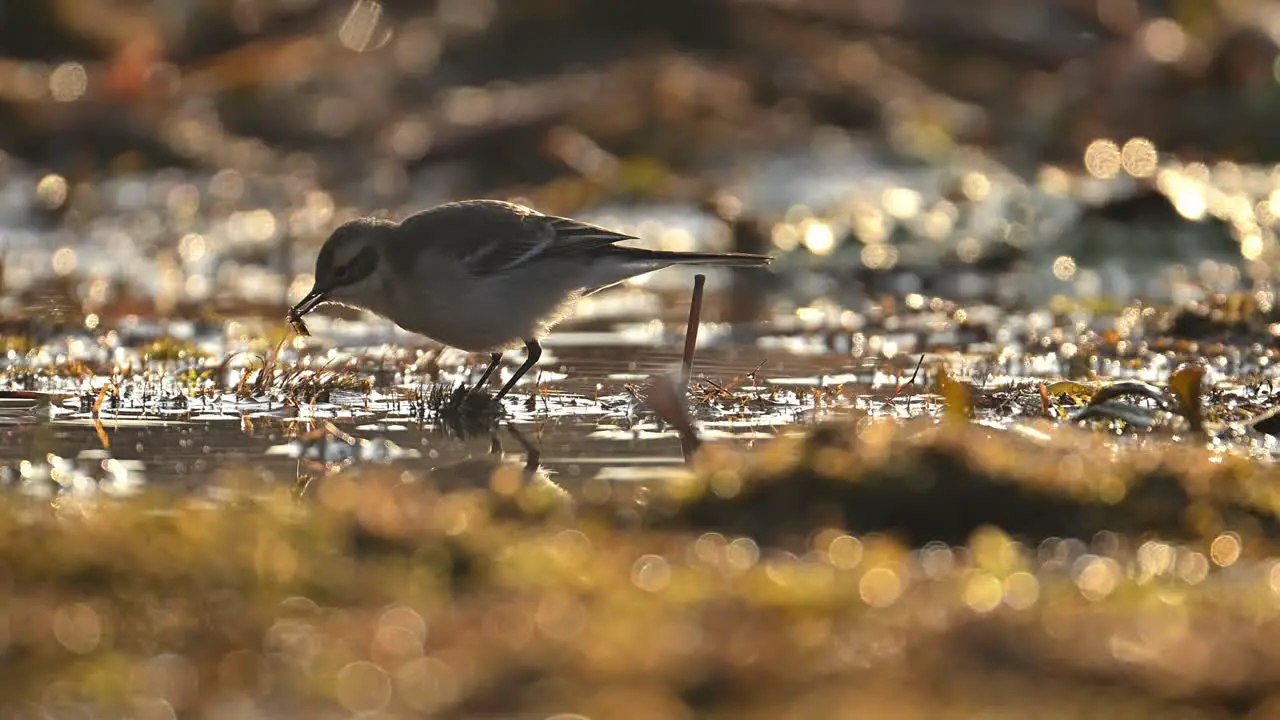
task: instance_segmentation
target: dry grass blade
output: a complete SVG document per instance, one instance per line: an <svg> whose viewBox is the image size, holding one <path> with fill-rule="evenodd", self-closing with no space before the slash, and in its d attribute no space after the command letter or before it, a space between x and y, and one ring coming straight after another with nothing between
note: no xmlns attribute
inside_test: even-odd
<svg viewBox="0 0 1280 720"><path fill-rule="evenodd" d="M274 347L272 351L267 357L254 385L253 390L253 395L262 395L268 388L271 376L280 352L288 338L282 338Z"/></svg>
<svg viewBox="0 0 1280 720"><path fill-rule="evenodd" d="M228 372L230 370L231 362L240 356L246 354L244 351L230 353L226 356L214 371L214 375L218 388L230 389L227 384ZM238 397L243 397L242 393L249 374L247 370L241 377L239 382L234 389ZM254 355L254 359L261 359Z"/></svg>
<svg viewBox="0 0 1280 720"><path fill-rule="evenodd" d="M101 409L109 393L114 391L116 387L114 383L106 383L100 390L92 406L91 416L96 419L100 416Z"/></svg>
<svg viewBox="0 0 1280 720"><path fill-rule="evenodd" d="M251 388L249 384L249 379L252 373L247 369L241 376L240 380L236 386L235 393L238 398L246 398L251 397ZM255 358L260 359L256 355Z"/></svg>
<svg viewBox="0 0 1280 720"><path fill-rule="evenodd" d="M110 440L100 419L96 415L93 419L93 425L97 436L104 450L105 449L110 449L111 445Z"/></svg>
<svg viewBox="0 0 1280 720"><path fill-rule="evenodd" d="M101 422L100 417L101 409L109 393L114 393L118 391L116 384L113 381L104 385L99 392L92 406L91 416L93 421L95 432L104 449L110 449L110 440Z"/></svg>

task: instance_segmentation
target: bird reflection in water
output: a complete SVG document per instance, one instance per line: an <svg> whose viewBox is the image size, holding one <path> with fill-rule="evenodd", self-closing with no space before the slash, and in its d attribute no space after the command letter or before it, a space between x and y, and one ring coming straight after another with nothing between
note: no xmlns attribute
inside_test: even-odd
<svg viewBox="0 0 1280 720"><path fill-rule="evenodd" d="M502 428L492 424L484 428L443 422L434 433L444 439L461 441L487 433L489 440L488 451L429 468L428 481L433 488L441 492L454 492L489 487L500 492L507 488L497 487L503 480L540 493L548 492L558 497L567 497L567 492L551 479L549 471L541 467L541 452L512 423L503 423L506 430L519 446L520 453L505 453L500 435ZM375 452L381 445L374 441L357 439L328 423L299 440L298 474L293 490L295 496L301 500L314 480L337 473L354 463L362 461L385 462L423 457L418 451L401 449L388 441L383 441L393 452ZM524 454L524 462L522 466L510 456ZM351 449L356 452L334 452L334 448ZM514 473L499 473L507 468L518 470Z"/></svg>

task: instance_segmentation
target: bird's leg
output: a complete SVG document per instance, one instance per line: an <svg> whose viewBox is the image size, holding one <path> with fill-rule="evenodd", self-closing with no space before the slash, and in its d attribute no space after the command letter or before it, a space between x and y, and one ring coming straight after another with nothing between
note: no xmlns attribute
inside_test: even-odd
<svg viewBox="0 0 1280 720"><path fill-rule="evenodd" d="M525 339L527 357L525 361L497 394L494 399L501 400L518 381L525 374L536 364L540 357L542 350L540 345L536 339Z"/></svg>
<svg viewBox="0 0 1280 720"><path fill-rule="evenodd" d="M491 361L478 382L473 387L471 392L475 393L480 392L496 369L502 358L502 352L494 352L490 354Z"/></svg>

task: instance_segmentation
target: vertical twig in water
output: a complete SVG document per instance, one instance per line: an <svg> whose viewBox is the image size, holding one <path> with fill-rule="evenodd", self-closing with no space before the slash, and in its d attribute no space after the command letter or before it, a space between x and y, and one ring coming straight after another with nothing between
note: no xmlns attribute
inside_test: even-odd
<svg viewBox="0 0 1280 720"><path fill-rule="evenodd" d="M908 396L906 410L907 414L910 415L911 401L915 394L915 385L917 377L921 369L925 355L922 353L909 380L905 383L899 385L890 399L890 403L898 397L906 387L912 386L912 393Z"/></svg>
<svg viewBox="0 0 1280 720"><path fill-rule="evenodd" d="M706 277L703 273L694 276L694 286L691 301L683 354L681 384L683 392L687 393L692 374L692 367L698 332L700 324L700 316L704 286Z"/></svg>
<svg viewBox="0 0 1280 720"><path fill-rule="evenodd" d="M908 385L914 386L919 372L921 368L925 355L922 353L909 380L905 383L900 384L897 388L892 398L897 398Z"/></svg>

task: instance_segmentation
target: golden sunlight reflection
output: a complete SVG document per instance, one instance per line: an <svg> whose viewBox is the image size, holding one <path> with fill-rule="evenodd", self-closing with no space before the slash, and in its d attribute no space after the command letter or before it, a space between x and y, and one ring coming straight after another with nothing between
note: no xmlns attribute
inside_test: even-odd
<svg viewBox="0 0 1280 720"><path fill-rule="evenodd" d="M1240 536L1234 532L1226 532L1217 536L1210 545L1210 556L1214 563L1221 567L1226 567L1234 564L1239 560L1242 548Z"/></svg>
<svg viewBox="0 0 1280 720"><path fill-rule="evenodd" d="M84 655L98 649L104 634L103 619L90 605L78 603L59 606L54 614L52 623L54 636L60 644L72 653Z"/></svg>
<svg viewBox="0 0 1280 720"><path fill-rule="evenodd" d="M375 713L386 707L391 700L392 692L391 679L383 668L369 661L358 660L349 663L339 670L335 679L335 694L342 706L353 713Z"/></svg>
<svg viewBox="0 0 1280 720"><path fill-rule="evenodd" d="M41 178L37 184L36 192L39 203L49 209L55 209L60 207L66 202L68 195L68 182L64 176L56 174L48 174Z"/></svg>
<svg viewBox="0 0 1280 720"><path fill-rule="evenodd" d="M860 259L867 268L875 270L888 270L895 266L898 260L899 251L895 246L884 243L870 243L864 246L860 254Z"/></svg>
<svg viewBox="0 0 1280 720"><path fill-rule="evenodd" d="M1197 552L1185 552L1180 555L1176 564L1176 573L1186 582L1192 584L1198 584L1206 579L1209 569L1209 563L1204 554Z"/></svg>
<svg viewBox="0 0 1280 720"><path fill-rule="evenodd" d="M1158 541L1150 540L1143 543L1139 548L1137 554L1138 565L1142 574L1148 576L1158 576L1169 572L1173 567L1176 555L1174 548L1168 544Z"/></svg>
<svg viewBox="0 0 1280 720"><path fill-rule="evenodd" d="M1170 200L1179 214L1189 220L1198 221L1204 218L1208 212L1209 203L1205 195L1204 180L1199 177L1198 169L1203 168L1205 175L1208 171L1205 166L1188 166L1180 169L1171 167L1160 171L1156 177L1157 186Z"/></svg>
<svg viewBox="0 0 1280 720"><path fill-rule="evenodd" d="M760 553L759 547L755 541L748 537L739 537L730 542L725 551L725 558L730 567L739 571L747 571L759 561Z"/></svg>
<svg viewBox="0 0 1280 720"><path fill-rule="evenodd" d="M936 241L942 241L952 232L957 212L954 205L942 201L934 208L923 214L920 219L920 232L925 236Z"/></svg>
<svg viewBox="0 0 1280 720"><path fill-rule="evenodd" d="M423 657L406 663L395 671L395 684L398 698L405 702L410 708L420 712L429 713L455 702L461 690L458 673L453 666L438 658L432 657Z"/></svg>
<svg viewBox="0 0 1280 720"><path fill-rule="evenodd" d="M1159 62L1166 63L1174 63L1180 61L1187 50L1188 42L1186 34L1181 25L1171 18L1157 18L1151 20L1140 29L1138 35L1139 41L1144 52Z"/></svg>
<svg viewBox="0 0 1280 720"><path fill-rule="evenodd" d="M338 39L346 48L359 52L363 52L383 43L390 38L386 35L378 40L379 24L383 10L381 3L376 0L354 0L346 16L338 30Z"/></svg>
<svg viewBox="0 0 1280 720"><path fill-rule="evenodd" d="M1276 595L1280 595L1280 560L1272 560L1270 568L1267 575L1267 584L1272 593Z"/></svg>
<svg viewBox="0 0 1280 720"><path fill-rule="evenodd" d="M886 567L877 567L869 570L864 574L859 583L859 593L864 602L873 607L881 608L890 606L897 601L903 590L902 580L894 570Z"/></svg>
<svg viewBox="0 0 1280 720"><path fill-rule="evenodd" d="M1106 139L1098 139L1090 143L1085 150L1084 159L1084 165L1086 170L1095 177L1105 179L1114 177L1121 171L1121 151L1119 147L1114 141Z"/></svg>
<svg viewBox="0 0 1280 720"><path fill-rule="evenodd" d="M75 62L68 62L58 66L50 73L49 80L50 92L53 99L58 102L72 102L80 98L86 91L88 84L88 76L85 68L82 64Z"/></svg>
<svg viewBox="0 0 1280 720"><path fill-rule="evenodd" d="M1132 138L1126 142L1121 151L1121 162L1124 170L1131 176L1142 178L1154 176L1158 166L1158 153L1154 144L1146 138Z"/></svg>
<svg viewBox="0 0 1280 720"><path fill-rule="evenodd" d="M59 276L68 276L75 272L78 262L77 254L71 247L64 247L56 250L51 257L51 266L54 273Z"/></svg>
<svg viewBox="0 0 1280 720"><path fill-rule="evenodd" d="M913 189L904 187L893 187L885 190L882 195L882 204L885 212L898 219L908 219L918 214L921 210L923 199L919 192Z"/></svg>
<svg viewBox="0 0 1280 720"><path fill-rule="evenodd" d="M971 235L967 235L958 241L955 248L957 257L960 261L967 264L977 262L981 257L985 243L980 239Z"/></svg>
<svg viewBox="0 0 1280 720"><path fill-rule="evenodd" d="M1071 280L1075 276L1077 269L1077 265L1075 259L1070 256L1063 255L1056 258L1053 263L1052 268L1053 273L1056 278L1063 281Z"/></svg>
<svg viewBox="0 0 1280 720"><path fill-rule="evenodd" d="M1075 574L1077 587L1082 595L1090 601L1099 601L1104 599L1114 591L1121 577L1121 569L1116 561L1109 558L1087 555L1077 561Z"/></svg>
<svg viewBox="0 0 1280 720"><path fill-rule="evenodd" d="M1071 190L1073 182L1071 174L1061 167L1047 165L1040 168L1037 174L1037 186L1045 192L1054 195L1067 195Z"/></svg>
<svg viewBox="0 0 1280 720"><path fill-rule="evenodd" d="M860 540L847 534L840 534L831 541L827 548L827 555L832 565L842 569L851 569L856 567L861 563L863 555L863 546Z"/></svg>
<svg viewBox="0 0 1280 720"><path fill-rule="evenodd" d="M957 561L955 552L947 544L935 541L928 544L922 550L920 554L920 565L926 576L933 580L941 580L950 576L955 570Z"/></svg>
<svg viewBox="0 0 1280 720"><path fill-rule="evenodd" d="M670 584L672 575L671 567L665 558L658 555L650 554L640 557L633 566L632 575L632 581L635 586L647 592L658 592L664 589Z"/></svg>
<svg viewBox="0 0 1280 720"><path fill-rule="evenodd" d="M1039 599L1041 592L1040 583L1036 576L1026 571L1018 571L1009 575L1005 580L1003 586L1003 596L1005 604L1013 610L1028 610L1035 606Z"/></svg>
<svg viewBox="0 0 1280 720"><path fill-rule="evenodd" d="M1003 587L1001 581L989 573L979 570L974 570L969 573L963 589L962 600L969 608L978 613L983 614L991 612L999 606L1003 597Z"/></svg>
<svg viewBox="0 0 1280 720"><path fill-rule="evenodd" d="M991 189L991 181L985 174L978 172L967 172L963 177L961 183L961 189L966 198L974 202L980 202L986 199Z"/></svg>
<svg viewBox="0 0 1280 720"><path fill-rule="evenodd" d="M852 216L853 229L856 236L864 243L870 243L879 242L887 239L892 226L892 221L886 213L875 207L865 203L860 203L855 206Z"/></svg>
<svg viewBox="0 0 1280 720"><path fill-rule="evenodd" d="M836 245L835 233L829 224L812 219L807 219L802 223L804 244L809 251L817 255L828 255L832 253Z"/></svg>
<svg viewBox="0 0 1280 720"><path fill-rule="evenodd" d="M1251 261L1258 260L1262 256L1265 246L1262 232L1258 230L1249 230L1241 239L1241 254L1244 259Z"/></svg>
<svg viewBox="0 0 1280 720"><path fill-rule="evenodd" d="M208 244L205 237L201 235L193 233L188 233L183 236L178 244L178 253L185 262L190 263L197 263L204 259L207 249Z"/></svg>

